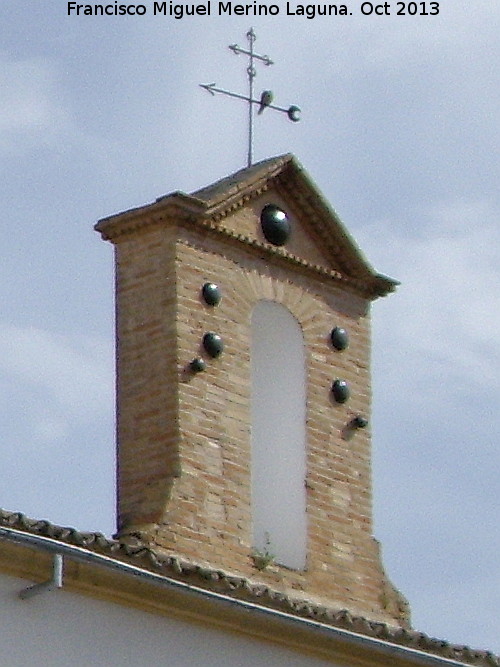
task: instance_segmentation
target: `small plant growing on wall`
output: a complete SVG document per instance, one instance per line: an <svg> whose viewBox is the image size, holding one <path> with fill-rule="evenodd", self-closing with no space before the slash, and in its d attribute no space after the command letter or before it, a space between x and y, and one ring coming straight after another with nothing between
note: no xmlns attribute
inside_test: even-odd
<svg viewBox="0 0 500 667"><path fill-rule="evenodd" d="M264 549L260 550L255 548L252 552L251 556L254 563L255 568L260 571L264 571L267 567L275 562L275 555L272 553L269 533L265 532L265 545Z"/></svg>

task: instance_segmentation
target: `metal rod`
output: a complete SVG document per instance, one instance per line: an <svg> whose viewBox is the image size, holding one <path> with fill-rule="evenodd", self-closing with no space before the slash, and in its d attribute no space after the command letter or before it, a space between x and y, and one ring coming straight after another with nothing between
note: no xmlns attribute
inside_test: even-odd
<svg viewBox="0 0 500 667"><path fill-rule="evenodd" d="M35 584L23 590L19 593L19 597L23 599L28 599L36 595L47 591L51 591L62 588L63 584L63 557L60 553L53 554L53 571L52 578L48 581Z"/></svg>
<svg viewBox="0 0 500 667"><path fill-rule="evenodd" d="M267 55L260 55L254 53L252 58L258 59L268 66L275 64ZM250 51L242 48L235 44L234 44L227 47L231 50L236 54L241 53L247 55L252 55Z"/></svg>
<svg viewBox="0 0 500 667"><path fill-rule="evenodd" d="M249 96L241 94L231 92L221 88L216 87L215 84L198 84L209 92L213 94L217 93L221 93L226 95L232 97L244 100L250 102L250 104L255 104L260 105L260 99L250 98ZM288 114L289 108L282 107L272 104L267 104L266 108L277 110Z"/></svg>
<svg viewBox="0 0 500 667"><path fill-rule="evenodd" d="M249 57L249 65L247 69L249 84L248 125L248 151L247 166L251 167L253 160L253 116L252 111L253 89L253 85L256 72L254 65L254 58L255 56L253 48L256 37L252 27L247 34L250 46Z"/></svg>

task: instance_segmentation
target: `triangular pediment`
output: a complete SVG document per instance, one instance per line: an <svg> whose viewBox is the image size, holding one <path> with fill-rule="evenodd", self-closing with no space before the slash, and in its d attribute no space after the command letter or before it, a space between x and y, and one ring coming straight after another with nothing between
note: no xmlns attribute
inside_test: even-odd
<svg viewBox="0 0 500 667"><path fill-rule="evenodd" d="M205 214L229 231L260 245L264 241L260 228L260 212L266 203L273 203L284 209L292 220L293 232L289 242L280 250L280 254L294 258L300 262L364 285L365 289L374 296L383 295L393 290L398 282L375 272L337 215L297 159L290 153L282 156L269 159L241 170L209 186L192 193L192 198L205 203ZM234 213L242 206L248 207L247 219Z"/></svg>
<svg viewBox="0 0 500 667"><path fill-rule="evenodd" d="M223 234L258 250L280 258L349 284L372 298L384 295L394 290L398 282L375 272L337 215L297 159L291 153L254 164L188 195L178 191L160 198L155 203L100 221L96 227L106 237L110 238L118 227L128 223L136 226L139 219L165 219L174 216ZM267 204L273 204L286 211L292 226L292 232L286 244L278 248L267 242L262 233L259 214Z"/></svg>

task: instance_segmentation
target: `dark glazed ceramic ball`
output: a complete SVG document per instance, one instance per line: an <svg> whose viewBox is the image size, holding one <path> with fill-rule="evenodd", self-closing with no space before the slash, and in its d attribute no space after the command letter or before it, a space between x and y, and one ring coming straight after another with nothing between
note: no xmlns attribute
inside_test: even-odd
<svg viewBox="0 0 500 667"><path fill-rule="evenodd" d="M332 393L334 398L337 403L345 403L349 399L350 393L349 388L347 382L343 380L338 379L333 382L332 389Z"/></svg>
<svg viewBox="0 0 500 667"><path fill-rule="evenodd" d="M264 236L268 242L279 247L285 245L289 238L291 233L291 226L286 213L281 209L275 205L269 204L264 207L261 213L261 226Z"/></svg>
<svg viewBox="0 0 500 667"><path fill-rule="evenodd" d="M194 358L190 363L190 368L193 373L198 373L202 372L206 369L206 365L204 360L200 358Z"/></svg>
<svg viewBox="0 0 500 667"><path fill-rule="evenodd" d="M218 286L214 283L205 283L202 288L202 295L206 303L211 306L215 306L219 304L222 297L221 292Z"/></svg>
<svg viewBox="0 0 500 667"><path fill-rule="evenodd" d="M334 348L340 351L344 350L348 347L349 341L348 335L346 330L340 327L335 327L331 333L331 341Z"/></svg>
<svg viewBox="0 0 500 667"><path fill-rule="evenodd" d="M221 336L213 332L209 332L204 335L203 340L203 346L208 355L213 358L217 358L223 351L224 345Z"/></svg>

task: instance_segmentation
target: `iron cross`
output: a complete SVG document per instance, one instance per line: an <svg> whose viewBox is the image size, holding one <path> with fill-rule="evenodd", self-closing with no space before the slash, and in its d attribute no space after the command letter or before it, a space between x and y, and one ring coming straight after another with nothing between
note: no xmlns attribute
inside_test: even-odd
<svg viewBox="0 0 500 667"><path fill-rule="evenodd" d="M264 90L258 99L254 99L254 80L257 74L255 66L255 61L263 62L267 67L275 63L266 55L261 55L254 52L254 43L257 38L252 27L246 34L249 44L249 49L244 49L235 44L229 45L229 49L236 55L243 54L248 56L247 74L249 85L249 91L248 95L231 92L221 88L216 87L216 83L210 84L200 84L200 86L208 91L213 95L218 93L244 100L248 102L248 158L247 163L250 167L253 162L253 141L254 117L252 105L258 105L258 109L257 113L260 114L267 108L286 113L288 117L291 121L296 122L300 120L300 108L295 105L285 108L273 104L273 93L269 90Z"/></svg>

